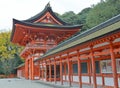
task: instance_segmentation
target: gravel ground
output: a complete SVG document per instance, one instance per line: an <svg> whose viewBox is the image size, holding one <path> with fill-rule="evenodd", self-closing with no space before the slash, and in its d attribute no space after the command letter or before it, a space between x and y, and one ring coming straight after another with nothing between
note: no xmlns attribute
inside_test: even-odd
<svg viewBox="0 0 120 88"><path fill-rule="evenodd" d="M11 79L0 79L0 88L55 88L47 85L46 85L38 83L33 81L22 79L13 78Z"/></svg>

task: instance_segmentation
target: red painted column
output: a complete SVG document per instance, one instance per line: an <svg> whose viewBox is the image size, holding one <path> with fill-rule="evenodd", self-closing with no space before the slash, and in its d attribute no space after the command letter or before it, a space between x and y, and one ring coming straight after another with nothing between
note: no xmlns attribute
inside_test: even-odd
<svg viewBox="0 0 120 88"><path fill-rule="evenodd" d="M25 78L28 79L28 59L26 59L25 62Z"/></svg>
<svg viewBox="0 0 120 88"><path fill-rule="evenodd" d="M34 57L32 57L31 60L31 66L32 68L31 67L32 73L32 80L34 80Z"/></svg>
<svg viewBox="0 0 120 88"><path fill-rule="evenodd" d="M89 57L88 60L89 58L88 63L88 67L87 65L88 69L89 78L89 82L91 85L91 74L92 76L91 69L91 61Z"/></svg>
<svg viewBox="0 0 120 88"><path fill-rule="evenodd" d="M65 80L66 82L66 69L67 71L66 66L66 61L64 64L64 68Z"/></svg>
<svg viewBox="0 0 120 88"><path fill-rule="evenodd" d="M113 45L111 40L110 42L110 53L112 66L113 77L114 79L114 88L118 88L119 87L118 82L117 72L116 65L116 60L114 52L114 50Z"/></svg>
<svg viewBox="0 0 120 88"><path fill-rule="evenodd" d="M29 75L31 76L29 76L32 81L32 59L30 57L29 61L30 65L29 70L30 70L30 74Z"/></svg>
<svg viewBox="0 0 120 88"><path fill-rule="evenodd" d="M56 85L56 59L54 57L54 81Z"/></svg>
<svg viewBox="0 0 120 88"><path fill-rule="evenodd" d="M41 75L41 62L39 60L39 80L42 78L40 77Z"/></svg>
<svg viewBox="0 0 120 88"><path fill-rule="evenodd" d="M40 79L40 76L39 76L40 75L40 61L37 61L38 63L37 63L37 69L34 70L36 75L37 74L38 79ZM37 72L36 72L37 71ZM38 74L37 73L38 73Z"/></svg>
<svg viewBox="0 0 120 88"><path fill-rule="evenodd" d="M81 62L80 58L79 49L77 52L78 64L78 71L79 83L79 88L82 88L82 84L81 73Z"/></svg>
<svg viewBox="0 0 120 88"><path fill-rule="evenodd" d="M49 80L51 83L51 77L52 79L51 72L51 60L49 63Z"/></svg>
<svg viewBox="0 0 120 88"><path fill-rule="evenodd" d="M60 75L61 85L63 85L63 79L62 68L62 59L60 55Z"/></svg>
<svg viewBox="0 0 120 88"><path fill-rule="evenodd" d="M73 85L71 83L71 67L69 58L69 54L67 54L67 59L68 69L68 73L69 85L69 86Z"/></svg>
<svg viewBox="0 0 120 88"><path fill-rule="evenodd" d="M46 68L45 71L46 69L45 73L46 71L45 76L46 81L48 81L48 76L49 78L48 73L47 62L45 59L45 67Z"/></svg>
<svg viewBox="0 0 120 88"><path fill-rule="evenodd" d="M95 60L94 59L93 47L89 47L91 48L90 52L91 54L91 58L92 70L93 82L93 88L97 88L96 75Z"/></svg>
<svg viewBox="0 0 120 88"><path fill-rule="evenodd" d="M43 74L44 76L43 68L44 68L43 64L43 60L41 64L42 64L41 74L42 72L42 81L44 79Z"/></svg>
<svg viewBox="0 0 120 88"><path fill-rule="evenodd" d="M26 66L27 72L27 79L29 79L29 66L30 62L29 64L29 59L27 59L27 68Z"/></svg>

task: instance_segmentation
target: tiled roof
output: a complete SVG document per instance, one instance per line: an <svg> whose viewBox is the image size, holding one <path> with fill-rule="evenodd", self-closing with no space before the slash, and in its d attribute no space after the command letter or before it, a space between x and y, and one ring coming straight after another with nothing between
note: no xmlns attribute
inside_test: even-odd
<svg viewBox="0 0 120 88"><path fill-rule="evenodd" d="M90 29L75 36L63 42L54 48L50 50L40 58L36 59L39 60L53 54L63 51L71 47L82 44L83 43L91 40L92 39L98 38L99 37L105 35L114 31L120 31L120 14L116 16L98 25Z"/></svg>

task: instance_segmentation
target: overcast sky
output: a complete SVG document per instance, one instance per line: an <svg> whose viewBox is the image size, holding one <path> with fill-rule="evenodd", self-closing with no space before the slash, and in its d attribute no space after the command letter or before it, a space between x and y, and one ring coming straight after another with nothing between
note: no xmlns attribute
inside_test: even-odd
<svg viewBox="0 0 120 88"><path fill-rule="evenodd" d="M83 9L99 2L101 1L99 0L0 0L0 30L8 29L12 29L12 19L14 18L20 20L24 20L29 18L35 15L43 10L46 4L50 1L50 4L54 12L56 12L60 14L64 14L62 13L69 11L74 11L76 13L80 12Z"/></svg>

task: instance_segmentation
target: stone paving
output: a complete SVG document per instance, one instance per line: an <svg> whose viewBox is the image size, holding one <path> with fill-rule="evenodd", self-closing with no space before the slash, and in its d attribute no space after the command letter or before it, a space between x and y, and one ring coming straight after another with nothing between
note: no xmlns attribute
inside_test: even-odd
<svg viewBox="0 0 120 88"><path fill-rule="evenodd" d="M38 83L37 83L33 81L22 79L12 78L14 79L0 79L0 88L55 88L47 85L46 85Z"/></svg>
<svg viewBox="0 0 120 88"><path fill-rule="evenodd" d="M74 84L71 84L74 86L70 87L69 87L68 83L63 83L65 84L61 86L60 82L56 82L58 83L56 84L53 82L45 82L38 80L34 80L34 81L22 79L14 78L10 78L12 79L0 79L0 88L79 88L78 85ZM81 88L94 88L91 86L83 85L83 87Z"/></svg>
<svg viewBox="0 0 120 88"><path fill-rule="evenodd" d="M54 86L54 88L79 88L79 84L75 84L75 82L73 85L73 82L71 87L70 87L68 82L64 82L64 84L62 86L60 82L57 82L56 84L53 82L45 82L40 80L36 80L36 82L47 85L52 86ZM91 85L82 85L82 88L93 88L93 86ZM99 86L98 86L97 88L104 88Z"/></svg>

